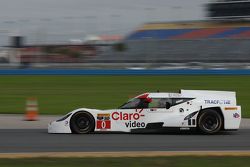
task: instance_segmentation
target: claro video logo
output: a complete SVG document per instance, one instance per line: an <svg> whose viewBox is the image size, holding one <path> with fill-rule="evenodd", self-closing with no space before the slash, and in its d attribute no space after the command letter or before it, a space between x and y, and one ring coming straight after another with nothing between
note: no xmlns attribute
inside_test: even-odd
<svg viewBox="0 0 250 167"><path fill-rule="evenodd" d="M146 115L142 114L143 109L136 109L136 111L132 113L120 112L113 112L111 116L113 120L118 121L128 121L124 123L126 124L125 125L128 129L128 127L133 128L142 128L146 126L144 122L138 122L137 120L141 119L140 118L145 116Z"/></svg>
<svg viewBox="0 0 250 167"><path fill-rule="evenodd" d="M108 113L106 114L97 114L97 118L96 127L98 129L103 129L103 130L107 129L111 129L111 127L110 114Z"/></svg>
<svg viewBox="0 0 250 167"><path fill-rule="evenodd" d="M120 112L113 112L112 115L112 119L115 120L138 120L142 117L146 115L142 114L143 109L136 109L136 112L132 113Z"/></svg>

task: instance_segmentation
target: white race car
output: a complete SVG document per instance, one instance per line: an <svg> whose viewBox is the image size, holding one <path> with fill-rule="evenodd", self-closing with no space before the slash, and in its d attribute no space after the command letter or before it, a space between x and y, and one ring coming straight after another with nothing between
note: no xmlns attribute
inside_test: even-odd
<svg viewBox="0 0 250 167"><path fill-rule="evenodd" d="M239 129L241 118L241 107L236 104L236 93L227 91L213 91L191 90L181 90L180 93L145 93L131 99L117 109L105 110L82 108L77 109L67 114L64 117L48 124L48 133L77 133L106 132L147 132L172 129L186 130L197 129L203 133L208 134L213 134L221 130L235 130Z"/></svg>

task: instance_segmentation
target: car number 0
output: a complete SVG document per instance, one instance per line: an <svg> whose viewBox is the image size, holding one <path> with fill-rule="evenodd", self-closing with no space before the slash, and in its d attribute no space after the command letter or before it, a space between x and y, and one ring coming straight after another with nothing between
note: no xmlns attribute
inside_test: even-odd
<svg viewBox="0 0 250 167"><path fill-rule="evenodd" d="M101 125L102 129L105 129L106 127L106 122L104 121L102 121Z"/></svg>

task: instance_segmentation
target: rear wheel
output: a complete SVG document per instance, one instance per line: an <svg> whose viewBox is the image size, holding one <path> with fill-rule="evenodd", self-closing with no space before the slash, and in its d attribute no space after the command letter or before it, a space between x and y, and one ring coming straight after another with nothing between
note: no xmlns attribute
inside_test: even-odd
<svg viewBox="0 0 250 167"><path fill-rule="evenodd" d="M201 111L203 112L199 115L198 120L198 127L201 132L205 134L213 134L218 132L222 127L222 117L219 113L214 110L208 109L208 110Z"/></svg>
<svg viewBox="0 0 250 167"><path fill-rule="evenodd" d="M72 133L80 134L84 134L89 133L94 131L95 125L95 121L92 115L86 112L79 112L75 113L72 117L70 121L70 126Z"/></svg>

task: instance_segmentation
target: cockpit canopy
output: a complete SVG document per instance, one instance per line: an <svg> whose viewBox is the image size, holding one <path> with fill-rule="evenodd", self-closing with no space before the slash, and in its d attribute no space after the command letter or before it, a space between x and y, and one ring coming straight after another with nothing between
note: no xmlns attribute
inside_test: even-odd
<svg viewBox="0 0 250 167"><path fill-rule="evenodd" d="M171 98L163 97L165 98L156 97L152 97L152 98L147 95L142 95L131 99L127 102L118 108L121 109L134 109L151 108L165 108L169 109L172 106L186 102L193 99L194 98Z"/></svg>

